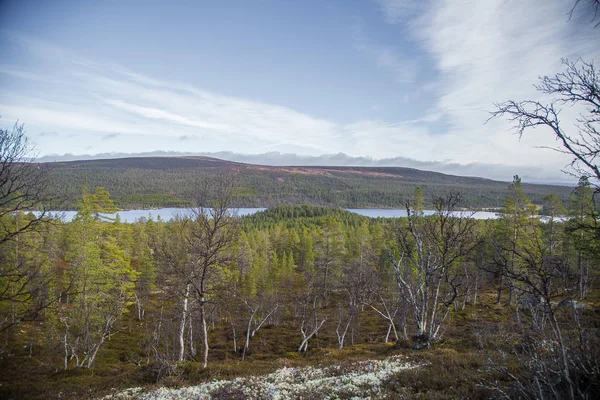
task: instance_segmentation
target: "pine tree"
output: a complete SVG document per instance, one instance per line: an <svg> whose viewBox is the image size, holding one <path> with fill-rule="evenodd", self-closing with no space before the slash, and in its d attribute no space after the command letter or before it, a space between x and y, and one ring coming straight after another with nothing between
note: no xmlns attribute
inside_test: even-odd
<svg viewBox="0 0 600 400"><path fill-rule="evenodd" d="M576 265L578 280L579 297L583 299L587 294L589 289L591 268L594 259L599 260L598 253L600 250L600 239L597 237L600 232L598 228L598 214L595 209L594 198L593 196L594 192L587 177L581 177L571 196L569 206L569 219L566 229L571 246L576 252Z"/></svg>
<svg viewBox="0 0 600 400"><path fill-rule="evenodd" d="M417 213L419 215L423 215L424 211L423 206L424 208L423 194L423 190L419 187L418 186L415 190L414 199L414 204L413 211Z"/></svg>
<svg viewBox="0 0 600 400"><path fill-rule="evenodd" d="M557 222L560 222L560 219L566 215L567 211L562 202L555 194L550 194L544 198L543 212L548 218L548 231L547 238L549 255L553 255L558 251L562 241L562 235L557 228Z"/></svg>
<svg viewBox="0 0 600 400"><path fill-rule="evenodd" d="M336 219L329 217L324 221L319 239L317 245L318 250L316 255L315 264L321 274L322 298L327 305L330 280L337 278L341 271L340 267L344 251L344 238L341 223Z"/></svg>
<svg viewBox="0 0 600 400"><path fill-rule="evenodd" d="M537 253L536 257L541 257L539 242L541 235L536 208L523 192L520 176L515 175L513 181L508 187L509 192L497 223L495 239L497 246L501 272L498 290L498 302L500 302L502 287L502 279L506 271L510 275L518 274L521 268L519 254L525 249L532 256ZM514 292L514 281L508 280L509 292L508 304L512 303Z"/></svg>
<svg viewBox="0 0 600 400"><path fill-rule="evenodd" d="M67 368L70 361L75 358L77 367L92 367L100 348L111 333L116 323L126 311L126 307L132 299L137 274L130 264L130 259L107 225L101 221L102 213L114 211L115 207L107 192L100 188L90 195L85 187L79 210L69 230L71 246L66 256L70 264L71 279L77 286L76 291L77 295L72 297L69 304L64 304L59 312L60 329L63 333L61 339L65 354L64 367Z"/></svg>

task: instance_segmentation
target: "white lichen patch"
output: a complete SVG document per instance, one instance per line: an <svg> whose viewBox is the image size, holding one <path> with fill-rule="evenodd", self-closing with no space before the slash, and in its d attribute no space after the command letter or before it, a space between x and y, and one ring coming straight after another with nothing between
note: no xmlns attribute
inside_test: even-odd
<svg viewBox="0 0 600 400"><path fill-rule="evenodd" d="M320 368L307 367L297 368L282 368L270 374L259 376L254 376L229 380L215 380L200 385L176 389L164 388L145 392L140 388L131 388L116 394L106 396L103 400L136 399L140 400L225 399L233 398L282 400L287 399L378 399L386 397L382 389L382 384L395 373L417 368L422 365L410 361L400 356L396 356L383 360L374 360L357 362L341 366L335 366Z"/></svg>

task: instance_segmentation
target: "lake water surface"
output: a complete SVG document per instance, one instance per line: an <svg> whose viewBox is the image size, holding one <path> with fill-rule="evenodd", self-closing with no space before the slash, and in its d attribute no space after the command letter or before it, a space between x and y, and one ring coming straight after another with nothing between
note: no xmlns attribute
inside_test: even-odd
<svg viewBox="0 0 600 400"><path fill-rule="evenodd" d="M170 220L178 216L182 217L191 215L189 208L160 208L162 209L144 210L128 210L120 211L115 214L106 214L107 217L113 218L119 215L121 222L131 223L142 218L156 220L160 217L161 220L166 221ZM398 218L407 216L406 210L400 209L346 209L349 211L361 215L374 218L382 217L385 218ZM52 215L65 221L71 221L76 214L76 211L63 211L61 212L52 212ZM240 208L235 210L238 216L243 216L266 210L266 208ZM472 217L476 219L493 219L497 218L497 214L492 212L487 212L479 211L474 213ZM463 212L457 212L457 215L469 215L473 212L465 211ZM429 216L435 212L431 210L425 210L424 213Z"/></svg>

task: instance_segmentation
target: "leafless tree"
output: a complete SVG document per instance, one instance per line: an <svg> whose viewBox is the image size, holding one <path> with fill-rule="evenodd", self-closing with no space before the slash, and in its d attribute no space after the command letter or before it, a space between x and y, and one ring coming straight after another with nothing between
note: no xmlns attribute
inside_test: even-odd
<svg viewBox="0 0 600 400"><path fill-rule="evenodd" d="M190 260L183 228L183 216L178 216L169 227L154 238L153 248L155 261L160 267L162 278L159 282L161 293L167 299L177 305L173 316L166 319L176 319L178 323L165 324L162 318L154 321L156 330L161 333L155 337L168 341L169 334L176 332L177 354L160 354L160 359L168 359L172 356L177 361L183 361L188 353L187 349L193 346L189 341L190 334L186 335L186 329L192 329L193 325L188 322L193 318L191 304L191 286L189 282L187 272L190 268ZM155 340L157 349L160 348L161 340ZM166 329L167 325L171 329Z"/></svg>
<svg viewBox="0 0 600 400"><path fill-rule="evenodd" d="M298 348L298 352L302 353L307 351L309 342L318 332L326 321L327 317L319 318L319 310L317 304L319 295L313 281L307 285L305 292L297 301L303 303L302 313L300 317L301 319L300 330L302 337L302 342Z"/></svg>
<svg viewBox="0 0 600 400"><path fill-rule="evenodd" d="M527 339L515 353L532 376L527 379L516 375L503 363L505 355L501 354L501 360L490 359L490 368L513 380L519 393L529 398L590 398L590 386L590 382L597 382L600 372L597 361L598 351L598 339L585 330L581 325L577 306L582 303L575 302L564 295L562 270L566 261L563 257L549 255L540 239L535 245L519 248L515 254L522 268L517 269L507 268L504 272L515 284L517 298L516 317L517 326ZM573 320L566 325L559 317L559 313L568 314L568 308L572 308ZM523 317L531 318L531 328L527 328L522 322Z"/></svg>
<svg viewBox="0 0 600 400"><path fill-rule="evenodd" d="M190 216L181 216L173 223L171 232L155 245L155 257L166 273L164 281L180 300L179 324L177 330L178 355L176 360L183 361L188 353L191 357L196 353L193 330L195 324L194 318L199 317L201 336L204 348L203 355L203 367L207 367L209 350L208 327L210 304L214 305L221 287L221 277L225 267L234 261L235 256L231 247L235 242L238 232L238 222L232 207L235 178L234 174L224 174L216 180L203 182L199 188L195 207L190 210Z"/></svg>
<svg viewBox="0 0 600 400"><path fill-rule="evenodd" d="M396 233L397 245L396 251L389 250L388 254L394 269L399 293L411 307L418 331L418 336L427 344L438 337L440 328L449 313L452 304L459 294L462 269L457 266L474 247L474 220L468 215L457 215L454 211L460 199L460 195L450 195L444 198L439 198L434 201L436 212L432 217L425 217L414 211L407 204L408 220L408 228L398 228Z"/></svg>
<svg viewBox="0 0 600 400"><path fill-rule="evenodd" d="M242 356L242 360L244 360L246 354L250 347L250 341L274 312L279 308L279 302L275 299L275 304L268 304L262 299L255 299L259 301L251 302L244 298L241 299L250 314L247 322L246 335L246 339Z"/></svg>
<svg viewBox="0 0 600 400"><path fill-rule="evenodd" d="M598 164L598 157L600 153L600 72L595 68L593 61L587 62L580 60L573 62L563 59L564 71L552 76L543 76L535 87L540 92L554 97L548 104L533 100L517 101L510 100L502 103L495 104L496 110L491 113L491 118L506 117L515 124L515 128L521 137L525 131L535 127L543 127L548 129L552 132L560 145L554 150L573 156L570 166L577 177L586 176L594 180L597 190L600 184L600 170ZM560 118L561 106L576 106L580 108L580 113L574 126L569 128L561 124Z"/></svg>
<svg viewBox="0 0 600 400"><path fill-rule="evenodd" d="M354 335L358 325L359 315L367 302L366 299L375 284L375 277L377 272L375 268L377 257L367 243L363 242L358 245L358 254L356 259L346 262L342 269L342 274L340 275L336 286L340 289L338 293L338 323L336 329L336 333L338 340L338 347L343 349L346 338L350 332L350 339L352 344L354 344Z"/></svg>
<svg viewBox="0 0 600 400"><path fill-rule="evenodd" d="M595 21L598 14L600 10L600 0L575 0L573 5L568 14L569 20L573 18L574 13L577 9L588 6L587 7L592 16L591 21ZM594 25L596 27L600 26L600 21Z"/></svg>
<svg viewBox="0 0 600 400"><path fill-rule="evenodd" d="M385 343L388 343L390 335L393 332L395 341L399 340L398 332L395 321L396 317L401 306L399 299L395 298L387 299L383 296L385 292L378 288L370 290L370 296L364 299L363 302L367 305L380 316L388 322L388 328L385 339ZM404 339L407 339L406 330L404 330Z"/></svg>
<svg viewBox="0 0 600 400"><path fill-rule="evenodd" d="M190 286L199 308L203 342L204 346L203 363L203 369L207 366L209 349L207 319L207 305L211 300L211 294L218 285L219 275L223 267L234 261L234 255L231 248L238 233L238 224L233 212L234 188L235 176L231 174L220 176L219 180L205 183L201 189L197 198L197 206L192 209L192 218L184 220L183 227L186 245L190 258L183 271L186 281Z"/></svg>
<svg viewBox="0 0 600 400"><path fill-rule="evenodd" d="M52 199L48 190L49 179L46 171L35 162L31 147L25 134L23 125L15 124L11 131L0 129L0 246L6 242L16 240L19 234L33 230L42 224L47 218L47 207ZM15 219L19 213L27 213L37 211L36 217L23 219L21 223L15 223Z"/></svg>

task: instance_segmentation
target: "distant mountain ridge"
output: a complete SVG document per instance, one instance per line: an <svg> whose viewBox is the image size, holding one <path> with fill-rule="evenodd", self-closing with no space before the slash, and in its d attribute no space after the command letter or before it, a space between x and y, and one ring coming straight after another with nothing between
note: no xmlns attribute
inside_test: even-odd
<svg viewBox="0 0 600 400"><path fill-rule="evenodd" d="M412 198L416 187L422 187L426 203L431 204L435 197L458 191L464 197L462 207L476 209L501 207L506 197L508 183L475 177L465 177L403 167L319 166L275 166L240 163L204 156L187 156L183 157L139 157L55 162L40 164L49 169L52 181L56 188L65 192L70 199L70 207L74 206L84 184L93 190L97 187L105 187L113 196L121 208L139 208L177 206L188 206L193 204L199 181L219 179L222 174L232 172L236 174L236 207L268 207L279 204L307 204L348 208L404 208L406 202ZM572 189L565 186L523 184L524 190L534 203L541 204L545 196L554 193L565 202L568 198Z"/></svg>

